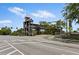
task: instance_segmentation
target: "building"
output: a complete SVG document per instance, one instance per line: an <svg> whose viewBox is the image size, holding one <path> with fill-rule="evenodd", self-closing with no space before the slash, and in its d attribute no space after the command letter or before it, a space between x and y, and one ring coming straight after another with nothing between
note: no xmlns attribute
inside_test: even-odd
<svg viewBox="0 0 79 59"><path fill-rule="evenodd" d="M33 34L32 31L32 29L34 29L38 32L36 33L39 34L41 29L44 29L44 27L43 27L38 24L33 24L33 20L29 17L25 17L25 21L23 22L24 32L25 30L25 35L30 36Z"/></svg>

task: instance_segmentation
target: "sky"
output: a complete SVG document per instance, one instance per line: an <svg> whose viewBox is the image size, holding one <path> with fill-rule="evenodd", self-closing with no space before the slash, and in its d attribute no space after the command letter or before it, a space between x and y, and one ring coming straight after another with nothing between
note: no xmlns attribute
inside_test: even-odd
<svg viewBox="0 0 79 59"><path fill-rule="evenodd" d="M56 21L60 19L64 20L63 19L62 12L61 12L65 6L65 4L63 3L0 3L0 28L5 26L12 27L13 27L13 31L16 30L16 27L21 28L23 28L23 23L25 15L26 16L30 16L32 19L34 24L35 23L39 23L41 21L45 21L49 22ZM75 31L77 28L79 26L74 24L73 27Z"/></svg>

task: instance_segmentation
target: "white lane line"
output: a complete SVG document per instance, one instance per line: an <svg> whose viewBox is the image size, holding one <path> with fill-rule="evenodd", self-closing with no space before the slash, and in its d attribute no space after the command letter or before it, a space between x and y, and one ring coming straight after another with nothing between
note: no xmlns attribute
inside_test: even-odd
<svg viewBox="0 0 79 59"><path fill-rule="evenodd" d="M1 45L0 43L0 46L6 45L2 43Z"/></svg>
<svg viewBox="0 0 79 59"><path fill-rule="evenodd" d="M64 55L66 54L62 54L60 55Z"/></svg>
<svg viewBox="0 0 79 59"><path fill-rule="evenodd" d="M19 40L18 38L18 41L26 41L24 40Z"/></svg>
<svg viewBox="0 0 79 59"><path fill-rule="evenodd" d="M64 50L66 52L77 54L79 54L79 53L68 50L63 49L55 47L52 47L42 44L39 45L45 46L51 48L57 49L60 50ZM21 43L12 43L14 44L18 44L29 43L36 43L34 42L23 42ZM64 55L64 54L63 53L63 55Z"/></svg>
<svg viewBox="0 0 79 59"><path fill-rule="evenodd" d="M55 47L52 47L42 44L39 45L45 46L49 48L55 48L53 49L63 50L65 52L76 54L79 54L79 53L68 50L63 49Z"/></svg>
<svg viewBox="0 0 79 59"><path fill-rule="evenodd" d="M2 52L11 48L13 47L10 47L2 50L0 50L0 52Z"/></svg>
<svg viewBox="0 0 79 59"><path fill-rule="evenodd" d="M16 48L11 44L8 42L7 42L10 46L16 50L23 55L24 55L21 51Z"/></svg>
<svg viewBox="0 0 79 59"><path fill-rule="evenodd" d="M1 46L0 48L3 48L8 46L10 45L5 45L7 46Z"/></svg>
<svg viewBox="0 0 79 59"><path fill-rule="evenodd" d="M0 44L0 47L7 45L5 44Z"/></svg>
<svg viewBox="0 0 79 59"><path fill-rule="evenodd" d="M10 55L18 51L16 50L13 51L7 54L8 55Z"/></svg>
<svg viewBox="0 0 79 59"><path fill-rule="evenodd" d="M30 43L39 43L37 42L20 42L18 43L11 43L14 44L19 44Z"/></svg>

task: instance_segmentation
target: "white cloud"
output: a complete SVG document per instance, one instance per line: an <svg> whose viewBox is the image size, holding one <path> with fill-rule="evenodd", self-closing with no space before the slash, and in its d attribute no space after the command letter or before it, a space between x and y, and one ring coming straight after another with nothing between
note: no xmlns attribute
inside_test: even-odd
<svg viewBox="0 0 79 59"><path fill-rule="evenodd" d="M10 11L15 13L19 12L23 12L25 11L21 8L17 7L12 7L7 9L10 10Z"/></svg>
<svg viewBox="0 0 79 59"><path fill-rule="evenodd" d="M0 24L11 24L13 22L10 20L2 20L1 19Z"/></svg>
<svg viewBox="0 0 79 59"><path fill-rule="evenodd" d="M55 18L55 15L52 13L45 10L38 10L37 12L33 13L31 13L32 16L42 18Z"/></svg>
<svg viewBox="0 0 79 59"><path fill-rule="evenodd" d="M44 10L38 10L35 12L29 12L28 14L28 11L26 15L26 10L22 8L16 7L11 7L7 9L9 10L9 11L16 14L17 15L23 18L27 15L28 16L38 18L42 19L41 18L45 19L50 18L55 18L55 15L52 13L48 11Z"/></svg>
<svg viewBox="0 0 79 59"><path fill-rule="evenodd" d="M9 11L16 14L17 15L18 15L22 17L23 17L27 14L25 14L25 10L23 8L15 7L11 7L7 9L9 10Z"/></svg>

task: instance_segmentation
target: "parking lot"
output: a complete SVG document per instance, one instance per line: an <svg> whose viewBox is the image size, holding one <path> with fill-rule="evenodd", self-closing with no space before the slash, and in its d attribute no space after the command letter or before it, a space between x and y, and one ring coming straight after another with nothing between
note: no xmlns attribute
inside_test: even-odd
<svg viewBox="0 0 79 59"><path fill-rule="evenodd" d="M46 40L48 39L43 38L43 36L0 36L0 55L79 55L79 47L78 49L79 45L69 43L65 43L56 41Z"/></svg>

